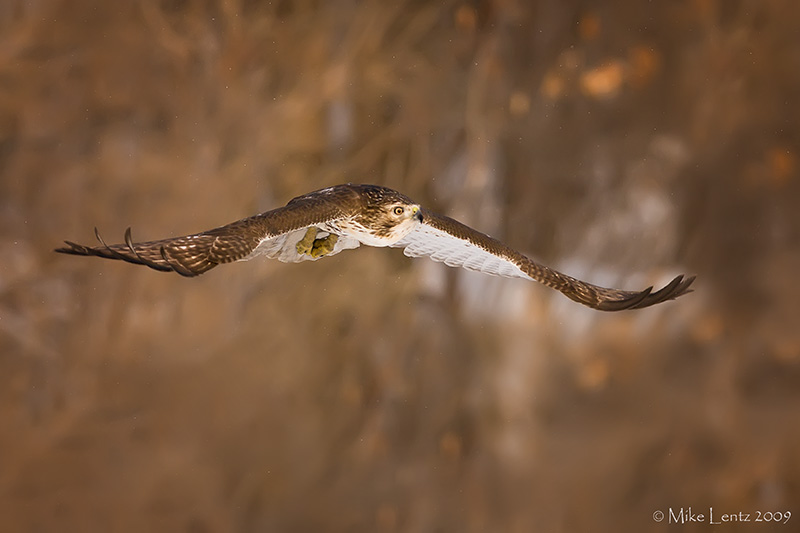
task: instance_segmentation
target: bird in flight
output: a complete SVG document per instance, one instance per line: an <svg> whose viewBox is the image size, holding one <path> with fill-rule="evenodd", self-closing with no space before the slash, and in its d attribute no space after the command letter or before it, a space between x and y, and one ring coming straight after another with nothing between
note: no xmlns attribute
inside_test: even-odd
<svg viewBox="0 0 800 533"><path fill-rule="evenodd" d="M95 228L95 234L100 246L85 246L65 240L67 247L57 248L56 252L121 260L167 272L173 271L185 277L197 276L218 265L263 256L286 262L314 261L361 245L404 248L404 255L412 257L426 256L446 265L489 274L537 281L561 292L572 300L598 310L615 311L648 307L686 294L695 278L679 275L663 288L653 293L653 286L637 292L600 287L571 277L534 261L499 241L448 217L430 212L397 191L382 186L345 184L326 188L294 198L285 206L200 233L161 240L136 243L132 241L130 227L126 230L123 244L106 244Z"/></svg>

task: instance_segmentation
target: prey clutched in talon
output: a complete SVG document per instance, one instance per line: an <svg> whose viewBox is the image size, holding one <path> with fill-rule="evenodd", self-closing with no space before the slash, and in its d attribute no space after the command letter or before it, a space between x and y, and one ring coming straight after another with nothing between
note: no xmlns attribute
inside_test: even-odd
<svg viewBox="0 0 800 533"><path fill-rule="evenodd" d="M306 255L315 258L320 258L332 252L339 237L334 234L329 234L325 237L319 239L315 236L321 231L316 227L313 226L308 228L303 238L297 242L296 247L297 252L301 255Z"/></svg>
<svg viewBox="0 0 800 533"><path fill-rule="evenodd" d="M301 255L310 255L311 257L315 239L318 232L318 228L312 226L307 229L306 233L302 239L296 243L296 251Z"/></svg>
<svg viewBox="0 0 800 533"><path fill-rule="evenodd" d="M313 258L318 258L326 255L330 253L334 250L335 245L338 240L338 236L334 234L330 234L326 237L321 239L316 239L313 244L310 254Z"/></svg>

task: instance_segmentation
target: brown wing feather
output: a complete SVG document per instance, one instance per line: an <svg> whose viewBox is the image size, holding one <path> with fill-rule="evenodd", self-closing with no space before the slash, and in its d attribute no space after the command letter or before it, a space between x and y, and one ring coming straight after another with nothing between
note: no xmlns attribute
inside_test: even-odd
<svg viewBox="0 0 800 533"><path fill-rule="evenodd" d="M332 220L347 215L357 206L358 198L357 186L341 185L310 193L293 199L286 206L200 233L161 240L134 243L131 238L130 228L125 232L125 244L107 245L95 228L95 235L101 245L92 247L66 241L67 247L56 248L56 252L75 255L100 257L144 265L159 271L173 271L187 277L197 276L220 264L241 260L247 257L262 240L308 226Z"/></svg>
<svg viewBox="0 0 800 533"><path fill-rule="evenodd" d="M67 247L57 248L55 252L77 255L98 257L121 260L136 264L144 265L159 271L174 271L184 276L191 277L204 273L219 264L245 258L260 241L256 233L242 234L233 229L227 230L223 227L207 232L161 240L134 243L131 239L130 228L126 230L124 244L106 244L95 228L96 236L101 245L92 247L66 241Z"/></svg>
<svg viewBox="0 0 800 533"><path fill-rule="evenodd" d="M521 272L535 280L561 292L572 300L595 309L606 311L616 311L628 309L639 309L670 300L691 292L689 288L695 278L679 275L663 288L655 292L649 287L641 291L629 291L602 287L579 280L536 262L497 240L448 217L425 211L423 215L423 224L433 227L505 260L519 268Z"/></svg>

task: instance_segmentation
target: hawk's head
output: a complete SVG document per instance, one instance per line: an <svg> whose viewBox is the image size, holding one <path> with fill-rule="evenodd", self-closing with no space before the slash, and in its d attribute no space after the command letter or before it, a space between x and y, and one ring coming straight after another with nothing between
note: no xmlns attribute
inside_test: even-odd
<svg viewBox="0 0 800 533"><path fill-rule="evenodd" d="M347 229L356 233L356 238L363 243L373 246L388 246L402 239L420 223L422 216L420 206L405 196L391 189L370 185L359 186L362 203L361 207L356 215L352 219L352 226Z"/></svg>

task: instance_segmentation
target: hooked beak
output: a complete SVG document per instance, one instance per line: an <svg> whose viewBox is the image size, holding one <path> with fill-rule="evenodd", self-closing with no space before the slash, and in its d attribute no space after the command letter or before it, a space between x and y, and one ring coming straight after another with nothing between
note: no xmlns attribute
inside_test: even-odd
<svg viewBox="0 0 800 533"><path fill-rule="evenodd" d="M416 206L412 207L412 218L416 219L420 222L422 222L423 218L422 212L420 207L419 206Z"/></svg>

